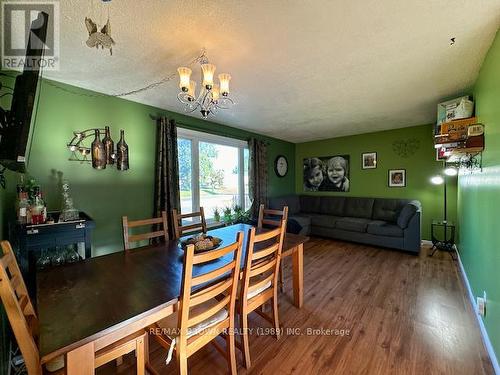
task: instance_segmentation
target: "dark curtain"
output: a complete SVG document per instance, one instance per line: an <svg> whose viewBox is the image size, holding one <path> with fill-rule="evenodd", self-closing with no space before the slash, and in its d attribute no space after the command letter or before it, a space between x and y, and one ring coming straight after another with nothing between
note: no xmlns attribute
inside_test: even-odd
<svg viewBox="0 0 500 375"><path fill-rule="evenodd" d="M168 218L169 234L172 239L174 235L173 224L171 218L172 209L180 209L179 173L177 139L177 129L175 120L170 120L164 117L157 118L157 124L155 178L154 216L155 217L160 217L162 211L166 211Z"/></svg>
<svg viewBox="0 0 500 375"><path fill-rule="evenodd" d="M252 203L251 212L254 219L258 217L260 203L267 205L267 185L268 177L267 154L267 146L266 142L252 138L249 141L249 155L250 159L249 168L249 192L252 199Z"/></svg>

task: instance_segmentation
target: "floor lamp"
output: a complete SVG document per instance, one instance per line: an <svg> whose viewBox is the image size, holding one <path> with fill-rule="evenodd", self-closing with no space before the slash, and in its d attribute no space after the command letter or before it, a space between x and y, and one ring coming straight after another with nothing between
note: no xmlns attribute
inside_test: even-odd
<svg viewBox="0 0 500 375"><path fill-rule="evenodd" d="M435 185L443 185L443 222L433 222L431 229L431 238L433 245L432 252L430 256L434 255L436 250L441 250L450 252L454 251L454 237L455 225L448 223L447 216L447 178L455 176L458 174L458 170L452 166L447 166L447 162L444 162L443 174L436 175L431 178L431 182ZM443 239L441 240L434 236L434 226L439 226L443 227ZM448 240L448 228L451 228L451 234Z"/></svg>

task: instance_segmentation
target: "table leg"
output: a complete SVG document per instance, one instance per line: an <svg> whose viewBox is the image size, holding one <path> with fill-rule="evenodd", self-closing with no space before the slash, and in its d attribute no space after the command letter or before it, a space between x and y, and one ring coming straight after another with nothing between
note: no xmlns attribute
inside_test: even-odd
<svg viewBox="0 0 500 375"><path fill-rule="evenodd" d="M293 267L293 285L294 303L296 307L301 308L303 304L303 244L299 244L293 253L292 257Z"/></svg>
<svg viewBox="0 0 500 375"><path fill-rule="evenodd" d="M91 342L87 344L73 350L67 353L67 375L94 375L94 361L95 357L94 350L94 344L95 343Z"/></svg>

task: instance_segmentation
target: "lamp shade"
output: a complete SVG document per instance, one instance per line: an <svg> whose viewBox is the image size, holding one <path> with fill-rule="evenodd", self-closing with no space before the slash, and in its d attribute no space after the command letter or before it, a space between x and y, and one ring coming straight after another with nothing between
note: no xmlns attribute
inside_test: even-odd
<svg viewBox="0 0 500 375"><path fill-rule="evenodd" d="M444 172L447 176L456 176L458 173L457 169L453 167L449 167L445 169Z"/></svg>
<svg viewBox="0 0 500 375"><path fill-rule="evenodd" d="M436 175L438 176L433 176L431 179L431 183L435 184L436 185L440 185L444 183L444 178L442 176Z"/></svg>
<svg viewBox="0 0 500 375"><path fill-rule="evenodd" d="M220 83L220 92L223 96L227 96L229 93L229 82L231 79L231 75L226 73L222 73L218 76Z"/></svg>
<svg viewBox="0 0 500 375"><path fill-rule="evenodd" d="M201 66L203 74L203 84L207 90L213 89L212 88L214 83L213 80L216 67L215 65L206 63L208 64L201 64Z"/></svg>
<svg viewBox="0 0 500 375"><path fill-rule="evenodd" d="M176 70L178 70L180 82L179 81L179 86L183 92L188 91L190 83L190 78L192 71L190 68L186 67L180 67Z"/></svg>
<svg viewBox="0 0 500 375"><path fill-rule="evenodd" d="M212 100L215 101L219 100L220 96L220 90L219 85L215 84L214 85L212 89Z"/></svg>
<svg viewBox="0 0 500 375"><path fill-rule="evenodd" d="M197 85L195 81L191 80L189 83L188 93L189 97L190 97L194 100L196 97L196 85Z"/></svg>

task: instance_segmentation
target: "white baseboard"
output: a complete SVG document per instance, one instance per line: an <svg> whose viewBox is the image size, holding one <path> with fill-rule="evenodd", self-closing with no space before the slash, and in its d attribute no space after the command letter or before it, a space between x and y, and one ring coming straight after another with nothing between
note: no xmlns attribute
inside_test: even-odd
<svg viewBox="0 0 500 375"><path fill-rule="evenodd" d="M482 319L480 315L477 312L476 300L473 293L458 251L456 252L458 259L458 261L463 280L467 288L468 293L470 302L472 306L474 315L475 315L480 327L482 339L489 355L496 375L500 375L500 368L499 363L492 345Z"/></svg>

